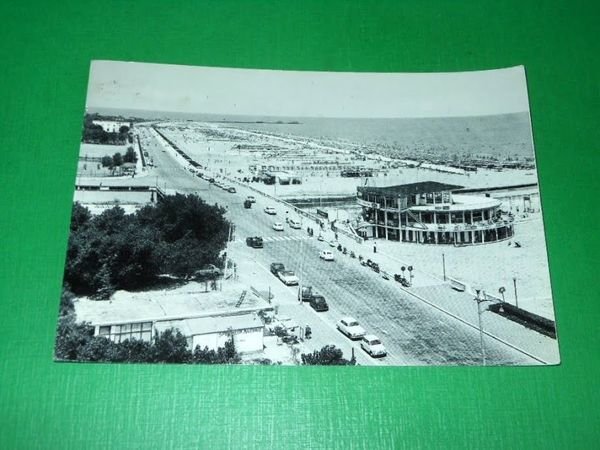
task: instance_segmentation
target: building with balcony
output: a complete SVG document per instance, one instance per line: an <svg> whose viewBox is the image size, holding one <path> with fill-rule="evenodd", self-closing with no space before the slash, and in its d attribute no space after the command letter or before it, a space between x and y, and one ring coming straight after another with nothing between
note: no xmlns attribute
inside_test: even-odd
<svg viewBox="0 0 600 450"><path fill-rule="evenodd" d="M498 241L511 238L514 234L513 215L504 213L500 208L501 202L491 197L461 194L454 192L463 188L459 186L429 181L401 185L382 187L361 186L357 188L357 202L362 208L362 223L358 223L357 232L364 237L381 238L398 241L429 244L473 245Z"/></svg>

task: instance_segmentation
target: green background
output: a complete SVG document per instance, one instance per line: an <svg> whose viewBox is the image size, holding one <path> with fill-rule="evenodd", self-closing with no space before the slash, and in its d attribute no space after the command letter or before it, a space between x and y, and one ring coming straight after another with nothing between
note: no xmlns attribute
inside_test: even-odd
<svg viewBox="0 0 600 450"><path fill-rule="evenodd" d="M0 31L0 140L2 144L0 237L0 448L344 448L599 448L599 321L597 212L599 124L598 7L593 2L453 1L363 2L318 2L70 1L3 3L0 9L3 25ZM55 364L52 360L53 342L90 59L111 59L214 66L335 71L457 71L526 65L562 358L561 366L536 368L351 368L225 367Z"/></svg>

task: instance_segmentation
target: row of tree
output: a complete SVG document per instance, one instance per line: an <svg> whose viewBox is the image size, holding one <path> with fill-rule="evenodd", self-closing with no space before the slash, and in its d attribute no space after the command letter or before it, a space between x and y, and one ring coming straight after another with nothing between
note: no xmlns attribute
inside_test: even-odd
<svg viewBox="0 0 600 450"><path fill-rule="evenodd" d="M127 148L127 150L124 156L119 152L115 153L112 157L108 155L101 158L101 163L103 167L107 167L111 169L115 167L119 167L125 163L137 163L137 156L133 147L131 146Z"/></svg>
<svg viewBox="0 0 600 450"><path fill-rule="evenodd" d="M209 205L196 195L177 194L165 197L157 203L143 207L134 214L126 214L122 208L116 206L94 217L87 208L76 202L73 207L64 281L76 295L87 295L102 299L107 298L117 289L138 289L152 286L162 273L181 278L188 278L197 270L207 264L221 265L222 261L219 255L225 246L230 225L224 215L225 209L216 205Z"/></svg>

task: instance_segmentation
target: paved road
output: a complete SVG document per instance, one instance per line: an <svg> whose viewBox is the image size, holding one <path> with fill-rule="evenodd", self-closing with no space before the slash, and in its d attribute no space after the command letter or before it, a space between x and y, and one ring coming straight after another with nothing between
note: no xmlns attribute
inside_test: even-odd
<svg viewBox="0 0 600 450"><path fill-rule="evenodd" d="M271 262L281 262L296 272L304 284L315 286L326 298L330 306L330 311L317 314L333 329L335 323L341 316L350 315L359 320L366 330L379 336L388 349L389 355L376 363L381 364L481 364L479 335L477 331L407 295L397 287L395 282L386 280L360 266L357 261L346 257L338 257L335 262L325 262L318 258L319 250L330 247L314 238L308 240L306 230L292 230L286 224L284 232L274 231L271 226L275 219L285 223L285 213L280 206L258 196L257 202L252 209L244 209L243 202L249 192L240 187L237 194L228 193L194 176L182 167L183 159L168 149L164 151L164 142L150 130L141 130L140 134L150 140L145 148L154 158L159 185L179 192L196 193L209 202L227 206L229 218L236 226L235 235L237 242L231 243L232 251L244 255L251 250L254 263L266 269ZM496 341L487 338L485 344L488 364L536 364L536 361ZM245 236L261 235L265 240L264 250L245 249ZM279 210L276 218L262 212L265 205L274 206Z"/></svg>

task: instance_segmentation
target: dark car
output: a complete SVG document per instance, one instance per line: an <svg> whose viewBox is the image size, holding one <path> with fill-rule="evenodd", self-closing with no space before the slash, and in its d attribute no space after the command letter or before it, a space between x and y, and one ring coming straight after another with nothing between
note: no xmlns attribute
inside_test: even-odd
<svg viewBox="0 0 600 450"><path fill-rule="evenodd" d="M249 200L245 200L244 203L244 208L249 209L251 208L252 204L253 203Z"/></svg>
<svg viewBox="0 0 600 450"><path fill-rule="evenodd" d="M310 301L313 295L312 286L303 286L299 289L298 293L298 297L300 301L306 302Z"/></svg>
<svg viewBox="0 0 600 450"><path fill-rule="evenodd" d="M322 295L313 295L310 300L310 305L316 312L328 311L328 305L325 299Z"/></svg>
<svg viewBox="0 0 600 450"><path fill-rule="evenodd" d="M271 263L270 268L271 273L275 275L279 274L277 273L284 270L285 270L285 268L284 264L280 263Z"/></svg>
<svg viewBox="0 0 600 450"><path fill-rule="evenodd" d="M256 236L254 237L247 237L246 240L246 244L251 247L254 248L263 248L263 238L261 237Z"/></svg>

